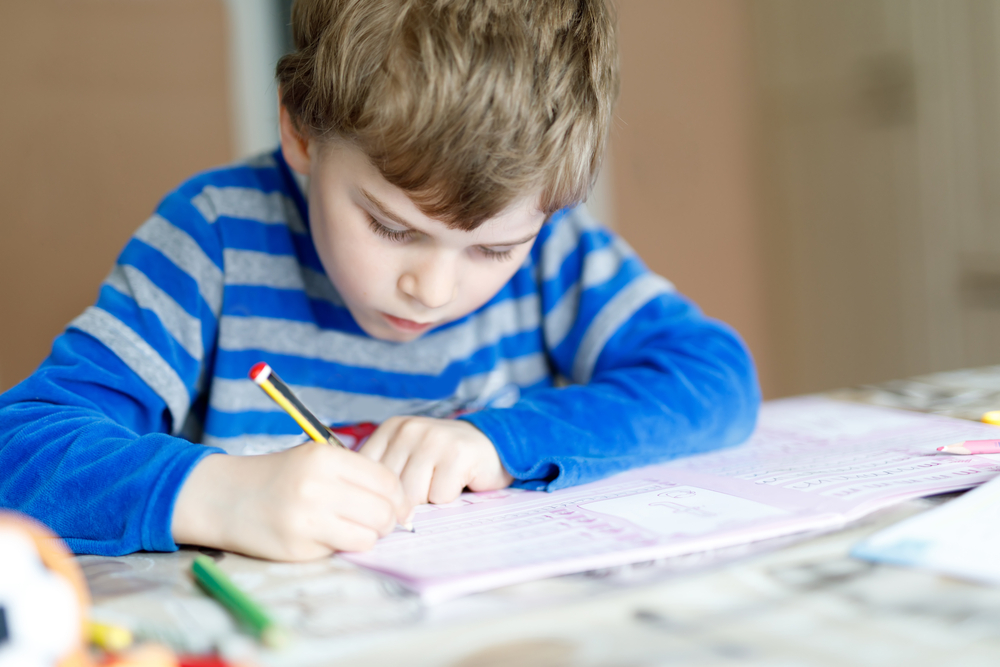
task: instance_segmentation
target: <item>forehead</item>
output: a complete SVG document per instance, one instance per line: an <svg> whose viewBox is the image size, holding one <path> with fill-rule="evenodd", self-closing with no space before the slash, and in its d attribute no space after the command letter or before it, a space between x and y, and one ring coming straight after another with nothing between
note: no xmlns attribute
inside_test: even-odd
<svg viewBox="0 0 1000 667"><path fill-rule="evenodd" d="M318 164L313 173L320 178L320 187L342 187L353 203L376 215L433 235L471 240L476 243L501 243L514 240L538 231L547 216L540 207L541 192L530 192L516 199L499 213L470 230L461 228L425 213L406 192L388 182L360 149L346 142L338 141L326 145L316 156Z"/></svg>

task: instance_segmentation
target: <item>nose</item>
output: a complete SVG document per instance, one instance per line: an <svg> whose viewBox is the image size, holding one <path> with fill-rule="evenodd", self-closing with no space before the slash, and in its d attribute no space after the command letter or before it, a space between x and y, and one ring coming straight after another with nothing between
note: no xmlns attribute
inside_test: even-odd
<svg viewBox="0 0 1000 667"><path fill-rule="evenodd" d="M457 282L455 260L444 253L436 253L427 257L420 263L403 272L398 280L398 287L403 293L415 300L428 309L435 309L443 307L455 299L457 295Z"/></svg>

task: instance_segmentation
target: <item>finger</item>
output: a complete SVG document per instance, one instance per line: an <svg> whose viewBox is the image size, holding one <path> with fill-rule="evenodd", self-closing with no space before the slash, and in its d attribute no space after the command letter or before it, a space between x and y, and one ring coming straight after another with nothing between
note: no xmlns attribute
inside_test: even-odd
<svg viewBox="0 0 1000 667"><path fill-rule="evenodd" d="M402 421L397 418L390 418L378 426L361 448L358 453L373 461L380 461L384 454L392 436L398 429Z"/></svg>
<svg viewBox="0 0 1000 667"><path fill-rule="evenodd" d="M396 475L399 477L407 466L415 448L414 443L400 440L397 435L396 439L391 441L382 457L380 462Z"/></svg>
<svg viewBox="0 0 1000 667"><path fill-rule="evenodd" d="M407 418L399 421L397 427L394 432L390 434L386 449L380 461L399 476L408 464L411 455L430 445L428 441L429 429L424 420Z"/></svg>
<svg viewBox="0 0 1000 667"><path fill-rule="evenodd" d="M385 496L349 483L343 483L331 491L328 501L327 513L334 514L340 518L371 529L382 535L392 532L397 522L398 507L391 499Z"/></svg>
<svg viewBox="0 0 1000 667"><path fill-rule="evenodd" d="M351 452L343 452L348 461L339 469L337 484L345 483L354 485L371 491L387 499L393 508L396 516L404 524L411 513L412 505L406 498L398 475L379 462L370 461L357 453Z"/></svg>
<svg viewBox="0 0 1000 667"><path fill-rule="evenodd" d="M452 502L460 495L468 483L469 473L467 467L448 461L438 466L430 482L428 490L428 501L436 504L444 504Z"/></svg>
<svg viewBox="0 0 1000 667"><path fill-rule="evenodd" d="M399 486L398 476L381 463L373 461L357 453L341 449L333 450L334 455L328 463L333 467L330 471L331 477L336 483L345 482L388 497L392 496Z"/></svg>
<svg viewBox="0 0 1000 667"><path fill-rule="evenodd" d="M435 471L436 460L433 456L417 453L409 458L399 477L406 500L413 505L428 503L429 490Z"/></svg>
<svg viewBox="0 0 1000 667"><path fill-rule="evenodd" d="M336 516L330 516L319 541L330 549L338 551L367 551L374 547L379 537L379 533L371 528Z"/></svg>

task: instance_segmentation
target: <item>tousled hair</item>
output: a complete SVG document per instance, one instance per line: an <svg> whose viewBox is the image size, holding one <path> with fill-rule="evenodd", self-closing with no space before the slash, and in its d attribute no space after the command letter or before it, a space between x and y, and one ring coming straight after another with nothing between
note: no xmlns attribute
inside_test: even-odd
<svg viewBox="0 0 1000 667"><path fill-rule="evenodd" d="M295 51L281 58L276 68L282 101L300 132L315 140L347 140L363 151L387 181L405 191L424 213L459 229L473 229L521 197L540 191L542 210L548 214L584 200L600 168L619 84L614 18L605 0L296 0L291 14Z"/></svg>

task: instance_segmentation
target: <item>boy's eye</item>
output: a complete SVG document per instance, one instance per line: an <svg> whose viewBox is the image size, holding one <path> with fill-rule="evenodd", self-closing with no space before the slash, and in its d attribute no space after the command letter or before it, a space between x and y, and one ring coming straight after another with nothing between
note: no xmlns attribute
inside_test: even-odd
<svg viewBox="0 0 1000 667"><path fill-rule="evenodd" d="M410 238L411 234L410 230L393 230L381 224L373 217L369 216L369 226L375 234L392 241L404 241Z"/></svg>
<svg viewBox="0 0 1000 667"><path fill-rule="evenodd" d="M509 260L512 257L513 248L509 248L504 250L496 250L491 248L480 246L479 250L485 257L499 261Z"/></svg>

